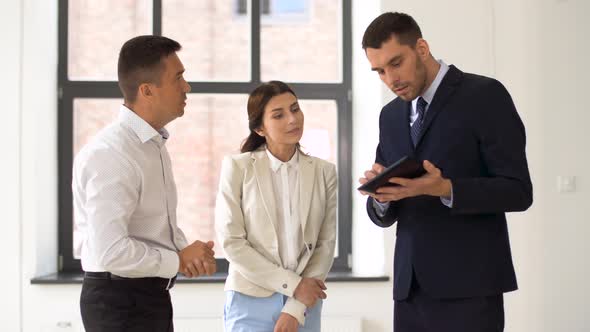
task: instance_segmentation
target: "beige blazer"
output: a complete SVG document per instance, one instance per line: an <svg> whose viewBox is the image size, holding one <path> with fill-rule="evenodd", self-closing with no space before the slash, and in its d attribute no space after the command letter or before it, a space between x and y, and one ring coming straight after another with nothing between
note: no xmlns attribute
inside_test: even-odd
<svg viewBox="0 0 590 332"><path fill-rule="evenodd" d="M299 165L299 177L300 213L302 232L303 249L299 256L296 271L290 271L282 267L280 258L277 231L276 206L270 171L270 162L264 148L259 150L226 157L223 161L215 210L215 225L217 235L230 265L224 290L232 290L255 297L267 297L278 292L290 297L282 310L297 318L300 324L304 324L305 305L293 298L293 292L303 277L312 277L324 280L333 263L336 234L337 181L335 165L321 159L300 154Z"/></svg>

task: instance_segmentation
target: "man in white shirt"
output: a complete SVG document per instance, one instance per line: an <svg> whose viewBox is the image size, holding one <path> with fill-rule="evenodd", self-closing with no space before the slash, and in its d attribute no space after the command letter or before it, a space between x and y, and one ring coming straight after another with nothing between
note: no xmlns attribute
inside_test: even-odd
<svg viewBox="0 0 590 332"><path fill-rule="evenodd" d="M169 290L173 285L178 271L189 277L215 273L216 269L212 240L206 243L196 241L189 245L176 220L177 199L170 158L165 146L169 135L164 126L184 113L186 97L191 88L183 78L184 68L176 53L182 48L176 41L160 36L139 36L126 42L120 52L118 64L119 85L124 97L124 105L120 107L118 120L102 130L78 154L74 162L72 187L74 200L75 223L83 235L81 261L85 276L80 301L82 318L86 331L173 331L172 312Z"/></svg>

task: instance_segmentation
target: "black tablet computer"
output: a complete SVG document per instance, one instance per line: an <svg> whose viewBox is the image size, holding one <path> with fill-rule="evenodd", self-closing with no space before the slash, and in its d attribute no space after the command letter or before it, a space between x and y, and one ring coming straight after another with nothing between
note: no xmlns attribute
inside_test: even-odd
<svg viewBox="0 0 590 332"><path fill-rule="evenodd" d="M410 178L416 178L426 173L426 172L421 163L407 156L404 156L387 168L381 173L356 189L371 193L375 193L378 188L384 186L396 186L397 184L390 183L389 179L393 177Z"/></svg>

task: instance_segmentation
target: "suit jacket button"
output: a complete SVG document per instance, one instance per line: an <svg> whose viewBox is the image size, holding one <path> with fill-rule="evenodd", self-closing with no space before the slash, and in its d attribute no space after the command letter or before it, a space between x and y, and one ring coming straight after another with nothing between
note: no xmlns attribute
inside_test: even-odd
<svg viewBox="0 0 590 332"><path fill-rule="evenodd" d="M285 290L288 286L287 284L283 284L282 286Z"/></svg>
<svg viewBox="0 0 590 332"><path fill-rule="evenodd" d="M310 251L313 247L313 245L312 244L308 244L308 248Z"/></svg>

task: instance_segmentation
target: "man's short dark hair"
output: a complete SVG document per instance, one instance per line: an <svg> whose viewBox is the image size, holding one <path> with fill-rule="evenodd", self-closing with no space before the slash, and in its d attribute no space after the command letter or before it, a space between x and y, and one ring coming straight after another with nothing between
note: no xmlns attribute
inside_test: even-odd
<svg viewBox="0 0 590 332"><path fill-rule="evenodd" d="M372 48L379 49L384 42L395 36L399 44L414 47L418 39L422 38L422 34L420 28L415 20L410 16L406 14L397 12L389 12L381 15L372 21L365 31L362 42L363 49Z"/></svg>
<svg viewBox="0 0 590 332"><path fill-rule="evenodd" d="M118 62L118 83L126 102L135 102L137 95L139 86L144 83L154 83L158 84L163 68L161 60L167 56L181 49L181 45L177 42L173 40L162 36L145 35L132 38L124 43L120 51Z"/></svg>

